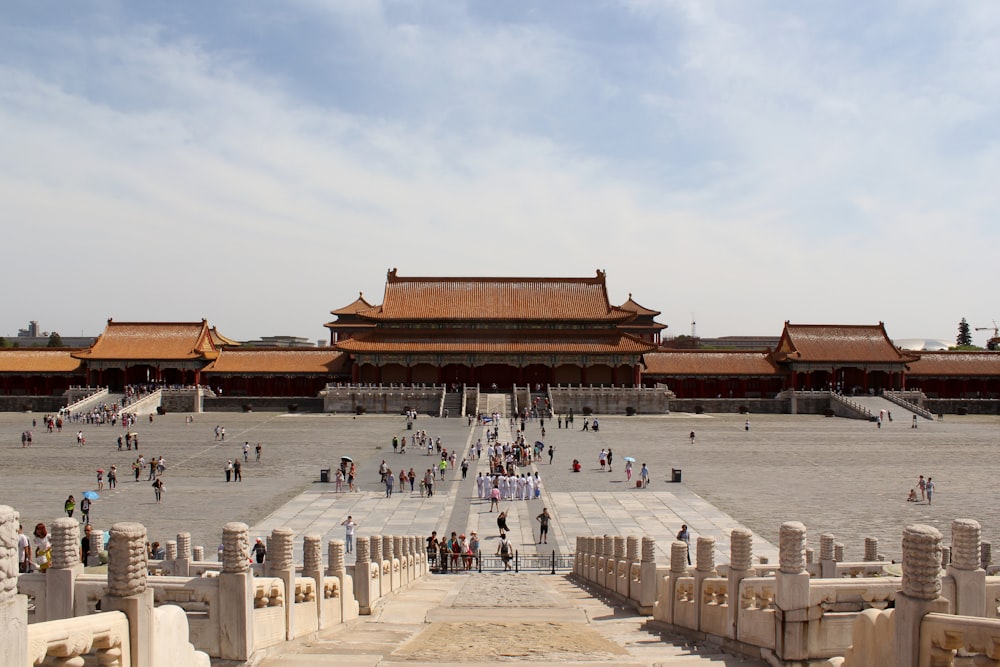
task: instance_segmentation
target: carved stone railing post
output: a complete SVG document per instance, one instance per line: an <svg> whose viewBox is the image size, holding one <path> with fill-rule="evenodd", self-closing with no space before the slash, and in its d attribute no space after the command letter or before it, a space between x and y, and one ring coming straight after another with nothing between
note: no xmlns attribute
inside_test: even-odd
<svg viewBox="0 0 1000 667"><path fill-rule="evenodd" d="M27 621L27 596L17 594L17 584L18 572L17 551L19 515L13 508L0 504L0 664L20 666L29 664Z"/></svg>
<svg viewBox="0 0 1000 667"><path fill-rule="evenodd" d="M338 578L340 582L342 622L358 617L358 607L354 593L354 579L348 571L345 561L345 544L343 540L329 540L328 545L328 567L326 575Z"/></svg>
<svg viewBox="0 0 1000 667"><path fill-rule="evenodd" d="M318 628L325 628L324 607L324 576L322 558L322 536L318 534L311 534L303 536L303 568L302 573L303 577L312 578L314 581Z"/></svg>
<svg viewBox="0 0 1000 667"><path fill-rule="evenodd" d="M103 598L101 604L102 611L120 611L128 617L132 663L133 667L144 667L153 664L154 622L154 606L153 591L147 587L148 564L146 543L147 531L143 524L123 522L115 524L111 527L108 548L108 595Z"/></svg>
<svg viewBox="0 0 1000 667"><path fill-rule="evenodd" d="M718 576L715 560L715 549L716 541L714 537L708 536L699 536L696 541L696 562L695 575L694 598L698 608L697 627L692 629L698 630L702 628L701 612L703 607L702 602L704 592L704 580L710 578Z"/></svg>
<svg viewBox="0 0 1000 667"><path fill-rule="evenodd" d="M588 568L587 579L592 582L596 583L598 574L602 570L603 546L603 536L588 536L589 547Z"/></svg>
<svg viewBox="0 0 1000 667"><path fill-rule="evenodd" d="M946 570L955 582L955 613L959 615L985 617L987 608L985 583L986 574L981 565L981 528L979 522L969 519L959 519L952 522L952 559Z"/></svg>
<svg viewBox="0 0 1000 667"><path fill-rule="evenodd" d="M786 522L781 525L779 533L779 569L776 574L775 589L776 623L776 654L784 661L808 659L808 631L809 587L810 578L805 566L806 527L801 522Z"/></svg>
<svg viewBox="0 0 1000 667"><path fill-rule="evenodd" d="M948 601L941 597L942 586L940 572L942 535L936 528L925 525L911 525L904 530L902 564L902 590L896 594L893 619L895 626L895 667L912 667L918 664L920 641L920 628L923 617L930 612L948 613Z"/></svg>
<svg viewBox="0 0 1000 667"><path fill-rule="evenodd" d="M991 543L986 541L982 541L981 546L980 567L984 570L988 569L992 561L991 548Z"/></svg>
<svg viewBox="0 0 1000 667"><path fill-rule="evenodd" d="M639 612L645 614L652 614L656 605L657 597L657 571L655 558L656 552L655 538L641 537L640 572L639 578L640 588L638 598Z"/></svg>
<svg viewBox="0 0 1000 667"><path fill-rule="evenodd" d="M577 535L575 539L574 572L578 576L585 577L584 568L584 563L586 558L585 551L586 540L585 540L584 536Z"/></svg>
<svg viewBox="0 0 1000 667"><path fill-rule="evenodd" d="M268 576L279 578L283 581L285 591L286 639L291 639L295 637L294 617L295 591L295 583L296 573L293 555L294 551L294 532L287 528L277 528L271 532L265 563L268 567Z"/></svg>
<svg viewBox="0 0 1000 667"><path fill-rule="evenodd" d="M393 556L396 562L394 565L394 573L398 570L399 576L398 587L404 587L410 582L410 576L408 570L408 559L405 551L404 542L407 540L403 536L395 535L392 537L393 543Z"/></svg>
<svg viewBox="0 0 1000 667"><path fill-rule="evenodd" d="M353 578L355 598L359 606L359 613L364 615L371 614L371 605L378 596L378 579L373 580L374 567L370 557L370 541L366 538L356 539L355 550L355 564L353 574Z"/></svg>
<svg viewBox="0 0 1000 667"><path fill-rule="evenodd" d="M838 542L834 544L835 562L840 563L845 562L845 546L843 543Z"/></svg>
<svg viewBox="0 0 1000 667"><path fill-rule="evenodd" d="M864 562L874 562L878 561L878 539L874 537L866 537L865 540Z"/></svg>
<svg viewBox="0 0 1000 667"><path fill-rule="evenodd" d="M164 555L164 560L172 562L176 560L178 552L176 540L167 540L165 544Z"/></svg>
<svg viewBox="0 0 1000 667"><path fill-rule="evenodd" d="M387 595L390 589L390 581L388 577L384 576L385 568L385 561L384 554L382 550L382 535L374 535L369 537L371 561L378 566L378 575L375 581L376 588L372 592L379 597Z"/></svg>
<svg viewBox="0 0 1000 667"><path fill-rule="evenodd" d="M729 637L734 638L738 636L739 600L740 582L744 579L754 575L753 562L753 534L749 529L739 528L730 532L730 563L727 586L729 602L728 607L728 627L730 631Z"/></svg>
<svg viewBox="0 0 1000 667"><path fill-rule="evenodd" d="M676 603L676 592L679 579L688 575L687 568L687 561L688 547L687 543L680 541L673 541L670 546L670 564L668 573L659 592L659 600L654 611L654 618L669 623L673 623L674 619Z"/></svg>
<svg viewBox="0 0 1000 667"><path fill-rule="evenodd" d="M641 576L639 582L633 582L630 574L635 563L641 562L639 556L640 536L629 535L626 539L625 562L625 570L627 574L626 581L627 588L624 594L626 597L638 599L640 595L641 585Z"/></svg>
<svg viewBox="0 0 1000 667"><path fill-rule="evenodd" d="M52 562L46 576L46 620L56 620L74 617L75 593L75 581L83 572L83 566L80 560L80 525L76 519L65 517L54 520L51 526Z"/></svg>
<svg viewBox="0 0 1000 667"><path fill-rule="evenodd" d="M200 562L204 560L204 546L195 546L192 550L192 557L195 562Z"/></svg>
<svg viewBox="0 0 1000 667"><path fill-rule="evenodd" d="M625 566L625 561L626 541L624 536L613 536L613 541L611 561L608 574L607 585L609 589L619 594L627 597L628 593L628 572Z"/></svg>
<svg viewBox="0 0 1000 667"><path fill-rule="evenodd" d="M100 565L100 553L104 547L104 531L92 527L89 553L85 555L85 566L96 566Z"/></svg>
<svg viewBox="0 0 1000 667"><path fill-rule="evenodd" d="M820 535L820 577L825 578L832 578L836 576L835 543L835 536L830 533L824 533Z"/></svg>
<svg viewBox="0 0 1000 667"><path fill-rule="evenodd" d="M389 591L393 591L398 589L400 585L399 562L396 556L395 549L395 542L392 535L382 535L382 548L384 565L385 571L384 572L385 580L388 584ZM458 567L461 568L461 560L459 560Z"/></svg>
<svg viewBox="0 0 1000 667"><path fill-rule="evenodd" d="M173 569L174 576L190 576L190 568L192 560L191 537L190 532L182 532L177 534L176 541L177 548L176 558Z"/></svg>
<svg viewBox="0 0 1000 667"><path fill-rule="evenodd" d="M243 662L249 659L254 649L254 625L253 621L254 595L253 575L250 570L249 558L250 554L249 531L247 524L239 522L229 522L223 528L222 542L223 548L223 569L219 576L219 588L220 658ZM286 605L290 605L290 599L286 596Z"/></svg>

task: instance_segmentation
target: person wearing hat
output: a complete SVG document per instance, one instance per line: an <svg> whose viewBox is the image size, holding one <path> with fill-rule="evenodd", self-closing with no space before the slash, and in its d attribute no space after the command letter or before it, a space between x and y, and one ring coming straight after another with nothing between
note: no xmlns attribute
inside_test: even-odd
<svg viewBox="0 0 1000 667"><path fill-rule="evenodd" d="M468 546L469 546L470 562L478 563L480 558L480 541L476 531L471 531Z"/></svg>
<svg viewBox="0 0 1000 667"><path fill-rule="evenodd" d="M459 534L459 545L464 569L467 571L471 570L472 564L472 556L469 544L465 534Z"/></svg>
<svg viewBox="0 0 1000 667"><path fill-rule="evenodd" d="M266 546L261 538L257 538L255 543L251 550L252 554L254 555L255 559L258 564L264 563L266 555Z"/></svg>

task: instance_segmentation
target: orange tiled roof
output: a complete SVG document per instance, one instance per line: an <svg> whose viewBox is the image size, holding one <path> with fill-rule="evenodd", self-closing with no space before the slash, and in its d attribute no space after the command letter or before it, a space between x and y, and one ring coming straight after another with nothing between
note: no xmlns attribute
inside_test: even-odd
<svg viewBox="0 0 1000 667"><path fill-rule="evenodd" d="M908 376L947 376L956 377L989 376L1000 377L1000 352L961 352L941 351L939 352L921 352L919 360L910 363Z"/></svg>
<svg viewBox="0 0 1000 667"><path fill-rule="evenodd" d="M71 355L81 350L73 349L43 348L2 348L0 352L0 372L7 373L69 373L79 371L83 363L79 360Z"/></svg>
<svg viewBox="0 0 1000 667"><path fill-rule="evenodd" d="M213 359L218 356L218 350L209 331L206 321L181 323L114 322L109 318L106 329L90 349L73 355L81 359L138 360L166 360Z"/></svg>
<svg viewBox="0 0 1000 667"><path fill-rule="evenodd" d="M618 308L634 312L638 315L657 316L662 312L649 309L639 304L633 300L631 292L629 293L629 299Z"/></svg>
<svg viewBox="0 0 1000 667"><path fill-rule="evenodd" d="M576 334L560 332L521 330L506 331L499 335L477 331L460 330L432 331L418 330L384 329L336 343L336 347L347 352L412 354L417 353L475 353L498 354L524 353L609 355L616 354L643 354L652 350L655 346L624 333L612 330L595 333Z"/></svg>
<svg viewBox="0 0 1000 667"><path fill-rule="evenodd" d="M396 320L449 320L564 321L612 323L630 320L636 314L610 305L607 295L604 273L599 271L594 278L542 278L486 277L481 278L399 277L394 269L389 272L382 305L357 313L362 317L377 321Z"/></svg>
<svg viewBox="0 0 1000 667"><path fill-rule="evenodd" d="M875 325L793 325L786 321L784 330L774 353L775 360L779 362L841 362L864 363L907 363L917 357L902 354L889 339L882 323Z"/></svg>
<svg viewBox="0 0 1000 667"><path fill-rule="evenodd" d="M345 354L331 347L317 348L277 348L259 349L244 347L237 350L223 350L217 359L203 369L202 373L265 374L326 374L345 370L347 359Z"/></svg>
<svg viewBox="0 0 1000 667"><path fill-rule="evenodd" d="M374 304L369 303L363 296L363 292L359 292L359 297L353 302L344 307L331 311L331 314L339 316L344 315L355 315L362 311L368 310L374 307Z"/></svg>
<svg viewBox="0 0 1000 667"><path fill-rule="evenodd" d="M218 332L217 327L210 327L209 332L213 342L217 348L230 347L237 347L243 344L239 342L224 336Z"/></svg>
<svg viewBox="0 0 1000 667"><path fill-rule="evenodd" d="M737 351L676 350L667 352L657 352L644 355L645 368L643 375L688 376L702 375L721 376L749 375L754 376L776 375L776 366L767 352Z"/></svg>

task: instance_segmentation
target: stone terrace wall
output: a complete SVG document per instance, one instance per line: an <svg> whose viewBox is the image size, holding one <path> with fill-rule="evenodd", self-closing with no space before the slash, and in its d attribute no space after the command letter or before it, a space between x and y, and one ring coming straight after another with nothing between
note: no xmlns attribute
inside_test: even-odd
<svg viewBox="0 0 1000 667"><path fill-rule="evenodd" d="M699 405L704 413L737 413L746 412L760 414L788 414L790 410L790 401L786 399L753 399L749 398L733 399L711 399L687 398L669 400L670 409L675 412L681 412L696 413ZM828 406L828 401L823 401L822 407L814 406L814 400L805 401L800 399L798 406L799 413L806 414L822 414Z"/></svg>
<svg viewBox="0 0 1000 667"><path fill-rule="evenodd" d="M222 397L213 398L207 395L203 401L203 412L245 412L248 405L251 411L270 412L281 412L292 411L289 406L296 406L294 412L307 412L320 413L324 411L324 403L322 398L316 397Z"/></svg>
<svg viewBox="0 0 1000 667"><path fill-rule="evenodd" d="M923 407L935 414L957 414L961 408L965 408L966 414L987 415L995 415L1000 414L1000 400L990 399L935 399L929 398L923 402Z"/></svg>
<svg viewBox="0 0 1000 667"><path fill-rule="evenodd" d="M22 412L26 411L43 412L56 412L66 406L66 399L63 395L53 396L47 396L3 395L0 398L0 412Z"/></svg>
<svg viewBox="0 0 1000 667"><path fill-rule="evenodd" d="M422 414L437 416L440 411L443 387L362 387L356 386L340 387L330 386L325 390L323 399L323 410L327 412L342 413L356 413L359 408L364 412L376 414L403 414L407 408L413 409Z"/></svg>
<svg viewBox="0 0 1000 667"><path fill-rule="evenodd" d="M637 414L668 414L672 403L667 389L638 387L570 387L550 386L548 391L551 397L553 413L558 414L567 414L571 410L576 415L584 415L584 408L589 408L592 413L607 415L609 414L620 415L628 414L630 408Z"/></svg>

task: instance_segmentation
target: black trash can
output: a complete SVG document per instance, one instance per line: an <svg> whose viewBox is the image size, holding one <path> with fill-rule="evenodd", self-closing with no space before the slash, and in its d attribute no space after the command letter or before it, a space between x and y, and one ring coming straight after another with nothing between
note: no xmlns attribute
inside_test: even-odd
<svg viewBox="0 0 1000 667"><path fill-rule="evenodd" d="M671 481L674 483L682 483L682 469L672 468L672 474Z"/></svg>
<svg viewBox="0 0 1000 667"><path fill-rule="evenodd" d="M320 472L320 482L325 483L330 483L330 468L322 468Z"/></svg>

